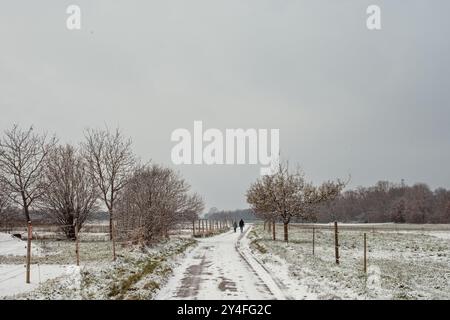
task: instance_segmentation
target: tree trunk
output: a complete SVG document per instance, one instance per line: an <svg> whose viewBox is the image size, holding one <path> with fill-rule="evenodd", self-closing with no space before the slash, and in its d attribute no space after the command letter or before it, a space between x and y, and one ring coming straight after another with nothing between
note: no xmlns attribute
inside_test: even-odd
<svg viewBox="0 0 450 320"><path fill-rule="evenodd" d="M74 240L76 239L75 232L75 226L73 225L69 225L71 226L67 226L65 227L66 233L66 235L69 240Z"/></svg>
<svg viewBox="0 0 450 320"><path fill-rule="evenodd" d="M113 238L113 214L112 207L109 211L109 228L110 240L114 239Z"/></svg>
<svg viewBox="0 0 450 320"><path fill-rule="evenodd" d="M24 205L24 211L27 223L29 221L31 221L29 211L29 209L27 205Z"/></svg>
<svg viewBox="0 0 450 320"><path fill-rule="evenodd" d="M24 193L22 193L23 206L24 212L26 218L26 222L27 224L30 220L31 222L29 211L29 207L27 203L26 198Z"/></svg>
<svg viewBox="0 0 450 320"><path fill-rule="evenodd" d="M272 222L271 221L267 221L268 225L268 229L269 235L272 231Z"/></svg>
<svg viewBox="0 0 450 320"><path fill-rule="evenodd" d="M62 228L68 240L75 240L75 233L74 218L73 214L69 214L67 218L64 223L65 224Z"/></svg>
<svg viewBox="0 0 450 320"><path fill-rule="evenodd" d="M273 221L272 232L273 230L273 240L276 240L276 228L275 221Z"/></svg>
<svg viewBox="0 0 450 320"><path fill-rule="evenodd" d="M288 223L284 223L284 241L287 242L288 242Z"/></svg>

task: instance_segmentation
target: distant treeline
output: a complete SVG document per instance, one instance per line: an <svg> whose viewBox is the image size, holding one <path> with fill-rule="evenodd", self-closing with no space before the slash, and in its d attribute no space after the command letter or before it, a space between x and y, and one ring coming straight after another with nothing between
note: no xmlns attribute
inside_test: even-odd
<svg viewBox="0 0 450 320"><path fill-rule="evenodd" d="M416 184L412 186L408 186L403 183L394 183L382 181L371 187L361 187L343 192L337 199L317 208L315 221L325 223L337 220L343 222L376 223L394 222L399 223L450 223L450 191L443 188L432 190L425 184ZM242 219L249 221L256 220L255 214L249 209L237 209L239 210L220 211L205 214L205 218L216 220L225 219L238 221ZM8 217L9 223L23 225L22 213L18 210L13 210L3 214L4 218ZM46 215L34 211L33 215L36 222L44 224L49 222ZM91 220L105 220L109 216L104 212L97 212L91 216ZM294 220L293 222L312 222L310 221Z"/></svg>
<svg viewBox="0 0 450 320"><path fill-rule="evenodd" d="M315 222L327 223L336 220L342 222L375 223L385 223L389 222L404 223L450 223L450 191L443 188L432 190L425 184L416 184L412 186L408 186L403 183L393 183L385 181L380 181L376 185L369 187L360 187L354 190L349 190L342 193L337 199L320 206L316 208L315 217ZM225 211L219 211L205 216L211 219L219 219L223 218L228 219L238 220L242 218L245 220L256 220L255 216L250 209L241 209L243 210ZM312 222L295 218L293 222Z"/></svg>
<svg viewBox="0 0 450 320"><path fill-rule="evenodd" d="M26 225L23 218L23 212L19 208L9 207L2 211L2 213L0 216L0 227L25 227ZM33 218L33 226L46 225L54 225L54 221L49 215L44 212L40 211L33 210L29 212ZM91 223L109 222L109 213L102 211L92 213L86 222Z"/></svg>
<svg viewBox="0 0 450 320"><path fill-rule="evenodd" d="M335 200L319 207L315 216L318 222L328 222L336 220L344 222L355 222L378 223L386 222L407 223L450 223L450 191L443 188L439 188L433 191L425 184L420 183L412 186L408 186L403 183L397 184L385 181L380 181L375 186L367 187L361 187L354 190L345 191Z"/></svg>
<svg viewBox="0 0 450 320"><path fill-rule="evenodd" d="M245 221L251 221L256 219L255 215L253 213L250 209L236 209L238 210L226 211L220 211L212 213L207 213L205 216L206 219L217 220L225 219L227 220L240 221L238 220L242 219Z"/></svg>

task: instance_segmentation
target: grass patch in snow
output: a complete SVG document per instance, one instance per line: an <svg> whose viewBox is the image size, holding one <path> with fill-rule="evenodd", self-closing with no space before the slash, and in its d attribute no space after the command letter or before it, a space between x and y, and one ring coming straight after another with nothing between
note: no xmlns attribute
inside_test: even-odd
<svg viewBox="0 0 450 320"><path fill-rule="evenodd" d="M253 245L259 252L263 254L267 253L267 249L262 245L261 246L260 241L259 239L255 239L251 241L251 245Z"/></svg>
<svg viewBox="0 0 450 320"><path fill-rule="evenodd" d="M367 232L368 248L368 274L363 273L363 231L341 229L339 234L340 248L340 265L335 265L334 246L334 234L332 230L316 229L315 248L315 256L312 255L312 231L291 226L289 231L290 239L289 244L281 240L271 241L271 234L263 230L262 225L255 225L249 235L254 253L267 267L293 288L302 287L320 299L450 299L450 240L433 236L431 232L413 231L408 233L388 231ZM280 266L285 266L287 275L280 275ZM282 225L277 230L277 238L282 238ZM267 252L259 250L262 245ZM303 298L294 294L297 299Z"/></svg>
<svg viewBox="0 0 450 320"><path fill-rule="evenodd" d="M100 259L98 263L88 263L83 266L76 276L76 281L71 278L63 277L44 282L37 290L13 298L20 299L87 299L91 300L102 299L152 299L155 294L167 281L172 271L173 259L182 254L197 243L195 239L175 238L159 243L152 247L141 248L137 247L122 248L115 262L105 261ZM92 261L94 256L94 251L91 255ZM67 283L72 284L67 287Z"/></svg>
<svg viewBox="0 0 450 320"><path fill-rule="evenodd" d="M107 297L115 297L121 300L128 291L134 285L144 277L154 272L155 269L159 266L161 262L156 260L149 260L141 266L139 271L130 275L118 283L113 283L112 287Z"/></svg>

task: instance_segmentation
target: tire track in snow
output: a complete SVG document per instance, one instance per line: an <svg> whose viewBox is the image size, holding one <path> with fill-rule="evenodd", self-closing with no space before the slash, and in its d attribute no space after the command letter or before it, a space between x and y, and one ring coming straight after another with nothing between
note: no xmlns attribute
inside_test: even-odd
<svg viewBox="0 0 450 320"><path fill-rule="evenodd" d="M180 265L173 270L173 276L157 295L155 299L211 299L216 300L239 299L244 300L249 299L266 300L282 298L282 295L275 296L266 283L268 281L263 281L254 268L236 248L236 244L241 235L230 231L210 238L202 238L198 239L198 246L186 255L182 260Z"/></svg>
<svg viewBox="0 0 450 320"><path fill-rule="evenodd" d="M243 239L247 242L250 240L246 237L252 228L251 225L245 232L240 235L235 245L235 247L238 252L243 259L254 272L261 280L277 300L291 300L294 298L286 294L288 288L278 279L274 276L271 275L269 270L255 257L253 255L248 244L242 245L241 240Z"/></svg>

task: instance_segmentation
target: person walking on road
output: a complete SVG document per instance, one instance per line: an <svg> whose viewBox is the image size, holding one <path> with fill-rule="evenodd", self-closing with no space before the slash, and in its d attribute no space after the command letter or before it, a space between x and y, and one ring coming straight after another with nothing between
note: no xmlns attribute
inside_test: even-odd
<svg viewBox="0 0 450 320"><path fill-rule="evenodd" d="M233 223L234 232L236 232L237 228L237 223L235 220Z"/></svg>
<svg viewBox="0 0 450 320"><path fill-rule="evenodd" d="M241 233L243 232L243 229L245 224L242 218L239 223L239 225Z"/></svg>

